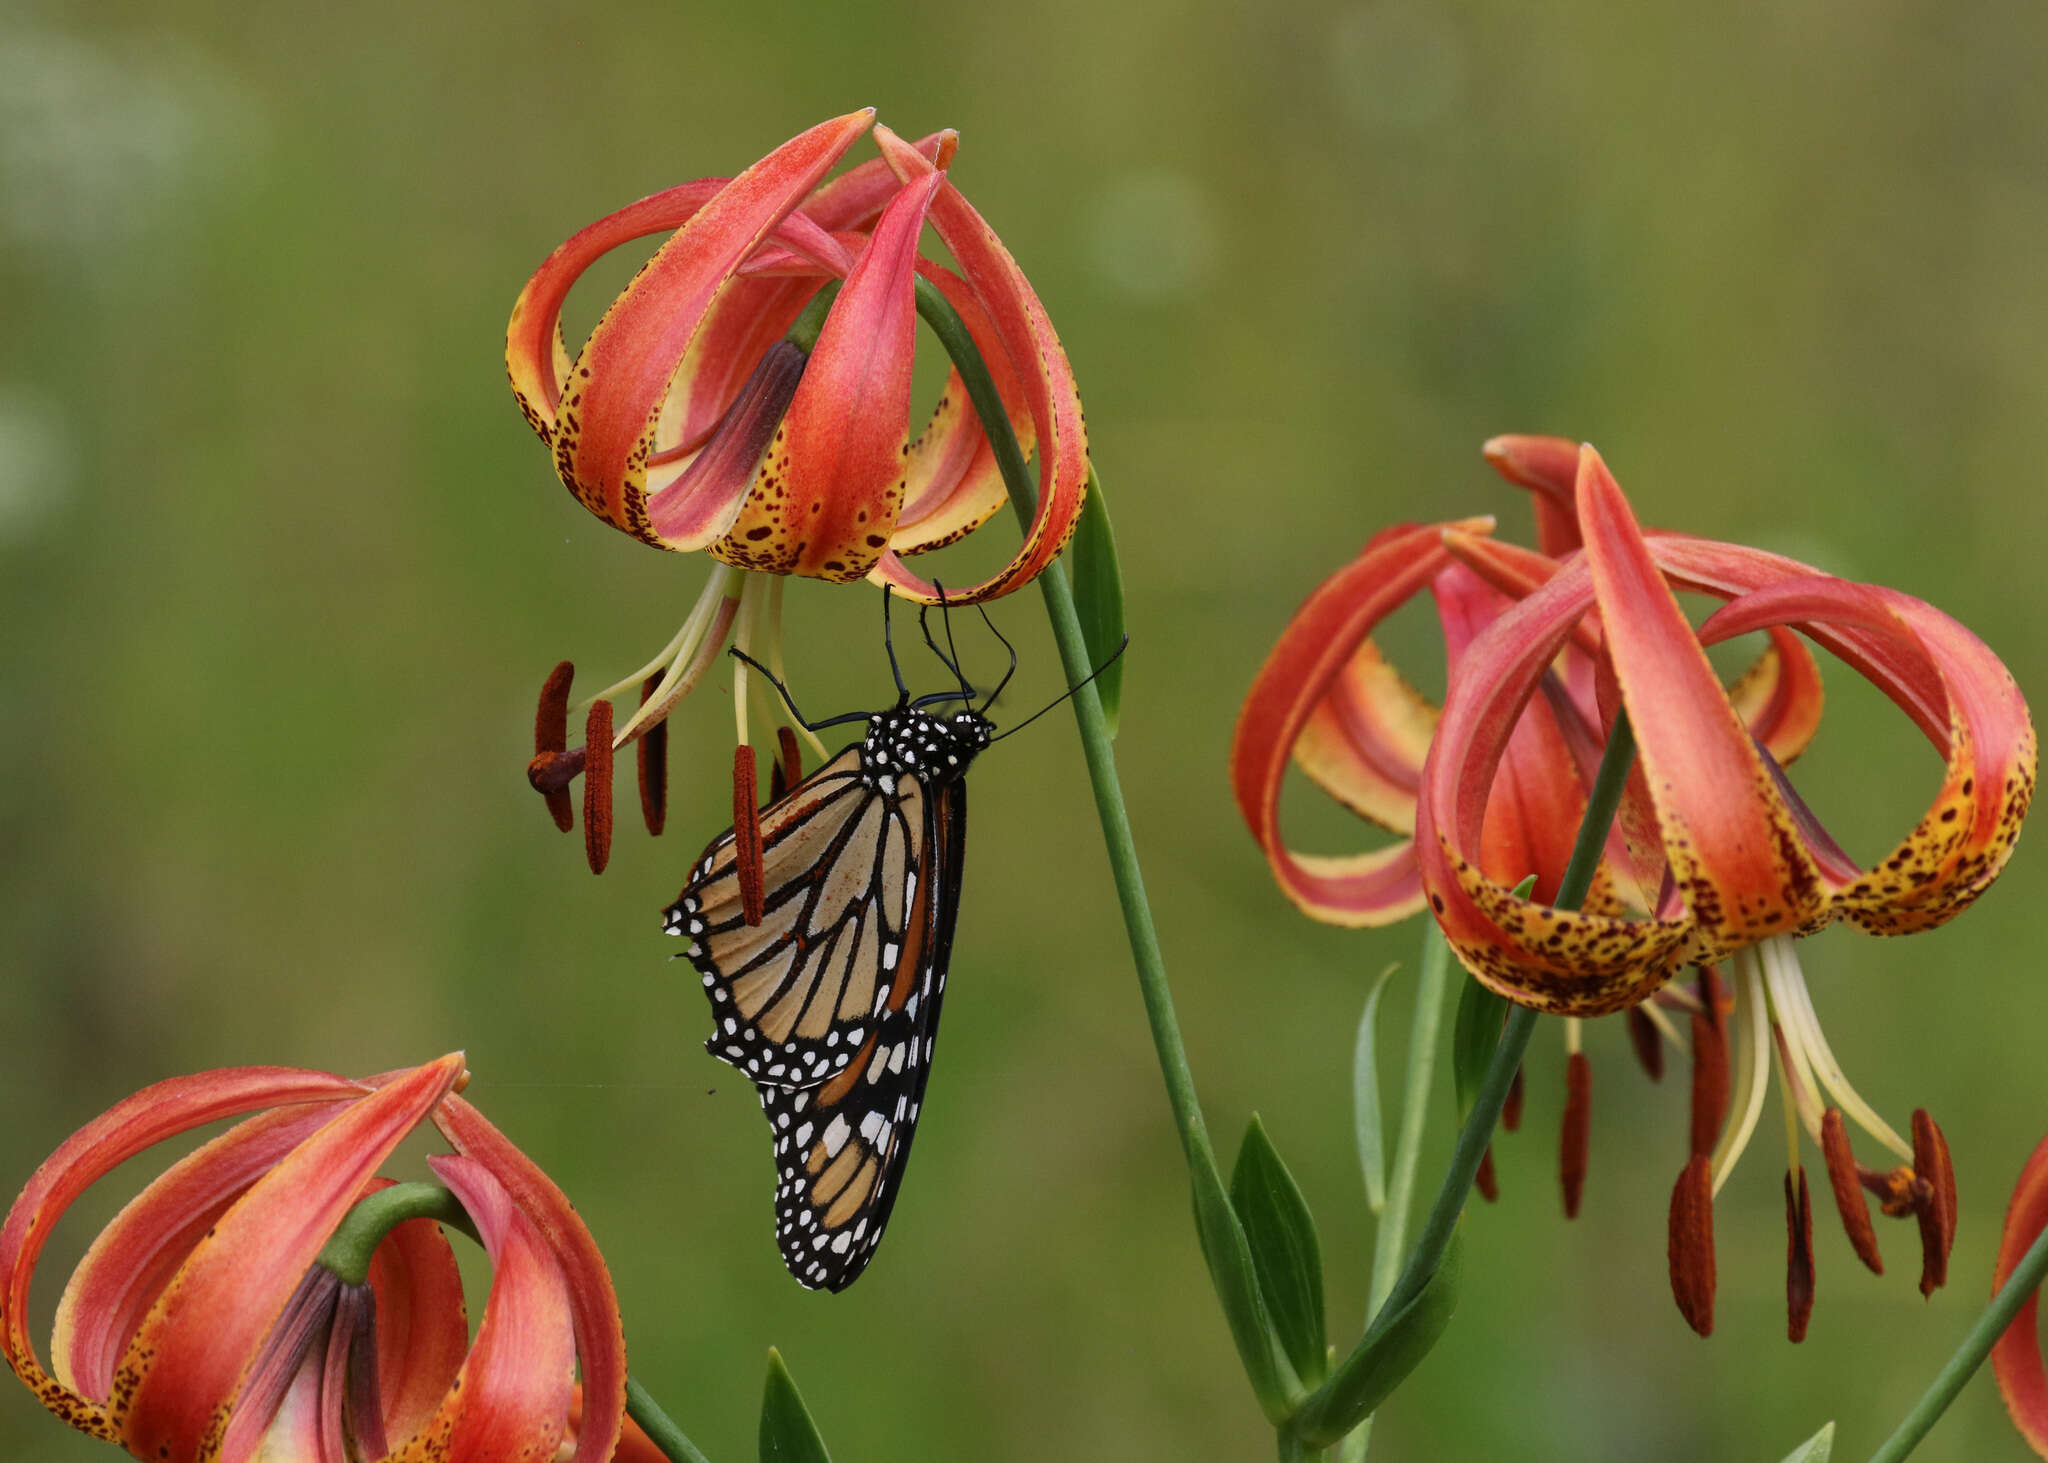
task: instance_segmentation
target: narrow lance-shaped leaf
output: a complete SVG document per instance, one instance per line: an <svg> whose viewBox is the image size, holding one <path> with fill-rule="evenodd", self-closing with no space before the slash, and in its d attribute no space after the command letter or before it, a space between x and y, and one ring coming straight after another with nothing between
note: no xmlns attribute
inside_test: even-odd
<svg viewBox="0 0 2048 1463"><path fill-rule="evenodd" d="M1322 1378L1327 1360L1322 1267L1318 1235L1306 1202L1256 1115L1252 1116L1231 1178L1231 1199L1248 1241L1260 1292L1279 1339L1300 1378L1312 1385Z"/></svg>
<svg viewBox="0 0 2048 1463"><path fill-rule="evenodd" d="M1831 1420L1816 1434L1785 1457L1781 1463L1828 1463L1834 1439L1835 1423Z"/></svg>
<svg viewBox="0 0 2048 1463"><path fill-rule="evenodd" d="M1291 1424L1293 1432L1311 1449L1330 1448L1377 1410L1434 1347L1454 1315L1462 1271L1462 1233L1454 1231L1437 1269L1417 1296L1397 1313L1374 1325L1367 1341L1342 1362L1337 1371Z"/></svg>
<svg viewBox="0 0 2048 1463"><path fill-rule="evenodd" d="M1249 1240L1213 1167L1197 1167L1193 1177L1193 1204L1198 1233L1209 1272L1251 1386L1269 1420L1277 1424L1287 1418L1299 1385L1261 1295Z"/></svg>
<svg viewBox="0 0 2048 1463"><path fill-rule="evenodd" d="M830 1463L829 1453L778 1351L771 1347L762 1409L759 1436L759 1463Z"/></svg>
<svg viewBox="0 0 2048 1463"><path fill-rule="evenodd" d="M1113 531L1100 480L1091 462L1085 501L1075 534L1067 550L1076 610L1091 666L1102 668L1094 681L1109 736L1115 737L1118 729L1123 662L1117 655L1125 640L1124 591Z"/></svg>
<svg viewBox="0 0 2048 1463"><path fill-rule="evenodd" d="M1382 1112L1378 1088L1376 1050L1376 1022L1378 1005L1385 988L1400 966L1393 962L1376 979L1366 1001L1357 1035L1353 1071L1354 1107L1357 1147L1370 1212L1378 1216L1385 1208L1387 1183Z"/></svg>

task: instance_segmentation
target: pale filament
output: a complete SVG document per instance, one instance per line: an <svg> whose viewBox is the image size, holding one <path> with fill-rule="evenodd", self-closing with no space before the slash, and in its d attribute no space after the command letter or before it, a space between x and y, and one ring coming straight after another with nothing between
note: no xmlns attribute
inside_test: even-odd
<svg viewBox="0 0 2048 1463"><path fill-rule="evenodd" d="M1851 1086L1826 1041L1801 972L1791 936L1773 936L1757 946L1785 1029L1788 1045L1826 1093L1872 1137L1911 1163L1914 1151Z"/></svg>
<svg viewBox="0 0 2048 1463"><path fill-rule="evenodd" d="M1712 1191L1716 1196L1752 1136L1760 1115L1769 1081L1771 1020L1762 969L1754 947L1744 947L1730 958L1737 995L1732 1020L1743 1025L1733 1097L1740 1113L1736 1122L1724 1129L1712 1159Z"/></svg>
<svg viewBox="0 0 2048 1463"><path fill-rule="evenodd" d="M655 690L613 736L614 749L622 747L669 714L677 703L693 689L723 647L738 601L732 583L742 572L722 564L715 567L689 618L662 656L600 694L610 698L636 686L664 664L667 669Z"/></svg>

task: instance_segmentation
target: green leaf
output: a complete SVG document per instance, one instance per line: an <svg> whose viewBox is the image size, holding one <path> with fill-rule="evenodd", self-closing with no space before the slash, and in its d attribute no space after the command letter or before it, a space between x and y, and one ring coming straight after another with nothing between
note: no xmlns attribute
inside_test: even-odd
<svg viewBox="0 0 2048 1463"><path fill-rule="evenodd" d="M1376 1317L1365 1338L1299 1411L1289 1426L1309 1449L1328 1449L1374 1413L1436 1345L1454 1315L1462 1270L1462 1231L1454 1231L1436 1271L1413 1300L1392 1316Z"/></svg>
<svg viewBox="0 0 2048 1463"><path fill-rule="evenodd" d="M1834 1439L1835 1423L1831 1420L1816 1434L1785 1457L1781 1463L1828 1463Z"/></svg>
<svg viewBox="0 0 2048 1463"><path fill-rule="evenodd" d="M1261 1295L1249 1240L1212 1165L1195 1167L1192 1190L1197 1231L1209 1272L1251 1386L1269 1420L1277 1424L1286 1420L1301 1388Z"/></svg>
<svg viewBox="0 0 2048 1463"><path fill-rule="evenodd" d="M1453 1068L1460 1121L1470 1114L1500 1038L1509 1002L1474 979L1467 979L1462 990L1454 1027L1453 1050Z"/></svg>
<svg viewBox="0 0 2048 1463"><path fill-rule="evenodd" d="M1399 962L1387 965L1375 981L1367 998L1356 1039L1353 1073L1354 1109L1357 1147L1370 1212L1379 1215L1385 1206L1387 1185L1382 1115L1377 1081L1376 1042L1376 1010L1387 984L1399 968Z"/></svg>
<svg viewBox="0 0 2048 1463"><path fill-rule="evenodd" d="M1123 665L1119 654L1125 642L1124 592L1114 537L1102 485L1091 462L1084 508L1067 552L1076 611L1091 666L1101 670L1094 681L1109 735L1114 738L1118 729Z"/></svg>
<svg viewBox="0 0 2048 1463"><path fill-rule="evenodd" d="M1276 1333L1299 1377L1312 1385L1323 1376L1327 1352L1322 1266L1317 1232L1306 1201L1255 1114L1249 1123L1231 1179L1231 1200L1245 1233L1261 1295Z"/></svg>
<svg viewBox="0 0 2048 1463"><path fill-rule="evenodd" d="M830 1463L828 1451L779 1353L771 1347L760 1423L759 1442L759 1463Z"/></svg>

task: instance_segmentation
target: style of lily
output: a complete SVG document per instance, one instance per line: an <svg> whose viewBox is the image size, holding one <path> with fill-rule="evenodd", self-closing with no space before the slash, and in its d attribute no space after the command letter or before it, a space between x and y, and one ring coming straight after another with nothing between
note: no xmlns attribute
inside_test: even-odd
<svg viewBox="0 0 2048 1463"><path fill-rule="evenodd" d="M456 1093L467 1078L459 1052L410 1070L354 1081L321 1072L272 1067L223 1069L161 1082L124 1100L74 1134L33 1175L0 1228L0 1344L10 1365L50 1411L79 1429L156 1463L371 1463L375 1460L549 1460L650 1462L662 1456L634 1429L622 1434L626 1371L618 1306L600 1253L566 1198L536 1166ZM243 1120L176 1162L128 1204L89 1247L61 1296L46 1370L30 1340L28 1305L35 1266L55 1224L88 1186L154 1144L245 1113ZM428 1161L481 1239L493 1265L489 1297L472 1343L454 1254L433 1219L392 1216L366 1230L350 1216L366 1199L405 1197L376 1172L405 1136L430 1119L456 1151Z"/></svg>
<svg viewBox="0 0 2048 1463"><path fill-rule="evenodd" d="M1486 443L1485 458L1508 481L1531 491L1539 550L1521 549L1492 539L1492 517L1389 528L1314 591L1286 627L1247 695L1237 726L1230 770L1238 806L1287 897L1316 920L1353 927L1388 925L1423 910L1425 898L1414 835L1422 772L1441 714L1381 653L1372 634L1388 617L1426 589L1442 629L1446 668L1454 676L1475 639L1582 544L1572 490L1577 444L1541 437L1503 436ZM1491 880L1512 886L1533 875L1533 900L1552 899L1563 876L1601 749L1595 678L1597 638L1565 643L1538 696L1518 709L1481 830L1478 863ZM1818 725L1822 699L1818 669L1796 633L1774 628L1768 649L1730 691L1746 727L1782 766L1803 751ZM1394 837L1380 849L1340 856L1298 853L1281 830L1280 797L1290 761L1329 795ZM1566 1092L1560 1147L1560 1180L1566 1214L1578 1212L1587 1171L1592 1075L1578 1016L1565 1020ZM1645 1002L1626 1011L1631 1044L1652 1080L1662 1077L1665 1044L1685 1046L1665 1009ZM1595 897L1610 902L1633 891L1627 845L1617 831ZM1483 539L1488 579L1459 558ZM1496 1194L1489 1153L1478 1183L1489 1200ZM1518 1126L1519 1077L1502 1124Z"/></svg>
<svg viewBox="0 0 2048 1463"><path fill-rule="evenodd" d="M1077 525L1089 473L1084 423L1073 376L1047 314L1013 257L948 178L959 140L952 130L905 142L863 109L812 127L733 178L700 178L639 201L583 229L551 253L518 297L507 332L507 365L514 394L573 496L600 519L650 545L675 552L705 551L718 563L682 629L643 667L589 699L584 746L567 747L571 666L559 666L544 689L529 776L565 832L574 824L568 784L583 774L587 851L594 871L608 858L612 754L637 741L644 821L657 834L664 820L662 723L730 644L782 677L781 593L784 576L880 583L919 603L940 603L941 592L904 561L962 539L1008 500L1002 473L956 368L915 441L910 431L919 285L956 311L988 368L1023 453L1039 458L1037 511L1011 561L980 583L945 588L946 603L988 601L1024 586L1055 559ZM572 286L598 258L638 237L674 231L606 311L573 360L560 335L560 313ZM748 663L736 661L734 695L745 782L752 797ZM859 137L871 131L882 155L824 181ZM920 255L926 223L951 253L957 271ZM641 704L621 721L609 703L638 687ZM769 715L789 726L777 699Z"/></svg>
<svg viewBox="0 0 2048 1463"><path fill-rule="evenodd" d="M1844 581L1772 553L1672 534L1646 534L1596 451L1579 450L1572 487L1584 552L1546 566L1453 528L1443 536L1462 560L1522 597L1470 645L1455 672L1421 778L1414 844L1424 888L1444 933L1470 973L1504 996L1545 1011L1589 1016L1680 995L1668 982L1685 967L1727 962L1733 1007L1706 973L1693 1014L1695 1077L1690 1156L1674 1191L1669 1221L1672 1286L1682 1314L1704 1336L1713 1326L1712 1200L1755 1131L1775 1066L1787 1119L1788 1334L1803 1336L1813 1299L1812 1215L1796 1137L1801 1126L1823 1152L1836 1205L1858 1257L1882 1270L1864 1190L1876 1194L1886 1214L1919 1222L1923 1294L1944 1283L1955 1220L1955 1182L1945 1140L1925 1111L1914 1112L1909 1143L1854 1091L1823 1035L1796 955L1795 940L1841 918L1877 934L1908 934L1944 924L1992 884L2010 856L2033 791L2038 751L2027 708L2006 668L1966 627L1921 601L1889 588ZM1704 648L1756 630L1793 626L1868 678L1911 719L1947 764L1932 806L1894 850L1867 869L1852 862L1795 794L1776 753L1746 722L1711 670ZM1639 755L1618 820L1628 855L1614 865L1652 895L1638 919L1596 901L1572 913L1520 894L1487 860L1486 833L1519 722L1565 647L1591 639L1602 727L1625 708ZM1846 1118L1902 1161L1888 1170L1866 1169L1853 1155ZM1673 591L1701 592L1726 602L1695 631ZM1729 1046L1737 1057L1731 1093L1725 1062Z"/></svg>

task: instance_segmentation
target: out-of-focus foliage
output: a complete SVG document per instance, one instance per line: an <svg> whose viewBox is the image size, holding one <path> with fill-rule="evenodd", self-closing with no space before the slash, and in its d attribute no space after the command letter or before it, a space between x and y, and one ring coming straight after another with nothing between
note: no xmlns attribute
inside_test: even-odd
<svg viewBox="0 0 2048 1463"><path fill-rule="evenodd" d="M905 133L960 128L959 180L1030 272L1071 352L1115 510L1131 627L1119 752L1198 1079L1217 1133L1265 1114L1320 1225L1333 1335L1355 1335L1370 1257L1349 1106L1352 1034L1369 981L1416 936L1311 927L1279 896L1232 810L1223 768L1238 697L1299 596L1389 520L1523 507L1477 456L1495 431L1593 438L1648 521L1772 547L1929 598L1983 633L2031 692L2048 690L2047 274L2048 22L2035 4L1320 4L408 5L27 4L0 32L0 695L1 1183L16 1184L80 1120L153 1077L252 1060L374 1071L465 1045L480 1101L574 1196L614 1266L636 1371L714 1459L748 1457L766 1347L783 1347L839 1458L1262 1457L1271 1446L1209 1289L1072 732L1053 716L976 766L973 835L946 1022L913 1165L883 1253L844 1297L800 1292L770 1238L771 1167L748 1086L701 1051L706 1011L657 926L689 856L727 819L729 728L711 697L677 721L669 836L625 832L601 881L522 784L533 692L562 655L602 683L660 648L703 570L605 533L564 496L504 388L501 331L517 288L556 241L636 195L742 164L823 115L870 102ZM1468 1215L1459 1317L1374 1431L1385 1458L1766 1459L1831 1415L1850 1454L1865 1452L1944 1358L1988 1278L2001 1195L2048 1120L2036 947L2048 872L2031 838L1979 910L1910 943L1829 931L1804 956L1831 1038L1894 1120L1924 1102L1951 1137L1963 1192L1954 1286L1923 1307L1822 1237L1811 1339L1783 1343L1781 1190L1770 1171L1740 1172L1719 1201L1719 1334L1701 1343L1673 1312L1664 1277L1664 1205L1683 1153L1684 1079L1648 1086L1617 1027L1588 1030L1597 1097L1584 1218L1561 1220L1555 1172L1563 1042L1539 1032L1523 1130L1494 1144L1503 1198ZM1794 775L1854 854L1878 854L1924 805L1940 763L1839 674L1827 724ZM788 600L794 688L813 716L889 699L872 596L796 583ZM1971 1389L1919 1456L2018 1456L1994 1392ZM1035 596L995 607L1023 655L1012 718L1062 688ZM0 1456L42 1463L107 1456L0 1391ZM1356 832L1306 797L1289 824L1333 851ZM971 617L956 627L976 675L1007 659ZM1447 1062L1424 1185L1449 1144ZM1409 989L1396 983L1382 1030L1405 1032Z"/></svg>

